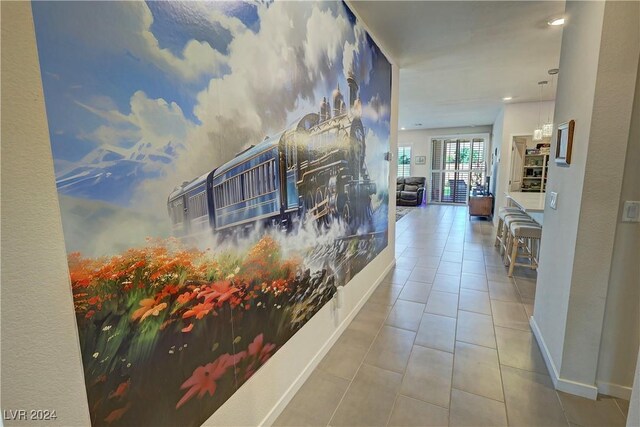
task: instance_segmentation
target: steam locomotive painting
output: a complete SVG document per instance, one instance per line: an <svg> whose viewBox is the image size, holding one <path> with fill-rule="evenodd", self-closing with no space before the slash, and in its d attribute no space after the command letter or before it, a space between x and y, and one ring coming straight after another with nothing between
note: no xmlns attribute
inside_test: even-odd
<svg viewBox="0 0 640 427"><path fill-rule="evenodd" d="M344 1L237 1L31 2L67 256L74 311L91 422L94 427L231 425L235 421L259 425L262 415L252 402L285 393L286 381L273 385L250 379L324 308L309 331L326 321L330 302L343 286L355 302L368 278L360 276L388 248L390 149L393 67ZM286 378L281 370L288 368L292 346L267 368L267 378ZM242 388L231 404L235 418L209 418ZM331 312L332 319L344 319L351 307L335 306Z"/></svg>
<svg viewBox="0 0 640 427"><path fill-rule="evenodd" d="M260 222L266 225L278 225L290 230L295 223L328 225L335 220L342 221L348 234L372 231L371 195L376 194L376 185L370 179L365 160L366 147L365 130L360 118L362 109L356 79L350 75L347 80L350 95L348 108L338 87L333 93L332 106L324 97L318 113L307 114L293 126L247 149L228 162L190 182L186 182L171 193L168 199L168 209L174 236L185 238L210 231L225 233L254 225Z"/></svg>

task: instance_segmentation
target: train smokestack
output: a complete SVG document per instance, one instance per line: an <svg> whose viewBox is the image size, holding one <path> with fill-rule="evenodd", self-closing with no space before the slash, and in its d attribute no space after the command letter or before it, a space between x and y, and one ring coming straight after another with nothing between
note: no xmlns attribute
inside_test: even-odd
<svg viewBox="0 0 640 427"><path fill-rule="evenodd" d="M356 82L355 78L351 72L350 72L348 78L347 76L347 81L349 88L350 93L349 96L349 101L351 109L353 107L355 102L358 97L358 85Z"/></svg>

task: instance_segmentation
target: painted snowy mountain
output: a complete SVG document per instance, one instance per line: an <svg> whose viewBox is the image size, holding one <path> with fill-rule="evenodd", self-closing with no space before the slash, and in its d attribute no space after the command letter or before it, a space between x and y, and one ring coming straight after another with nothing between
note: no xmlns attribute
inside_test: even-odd
<svg viewBox="0 0 640 427"><path fill-rule="evenodd" d="M173 162L185 148L182 144L170 142L162 147L155 147L150 143L141 141L128 149L110 145L102 145L94 150L70 167L57 174L56 181L58 191L62 194L83 198L105 201L123 206L128 206L134 189L143 181L161 176L165 167Z"/></svg>

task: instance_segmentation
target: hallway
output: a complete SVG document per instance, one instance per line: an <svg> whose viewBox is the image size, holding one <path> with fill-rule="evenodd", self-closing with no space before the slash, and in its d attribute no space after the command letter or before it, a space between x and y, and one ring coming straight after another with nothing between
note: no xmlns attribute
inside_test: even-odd
<svg viewBox="0 0 640 427"><path fill-rule="evenodd" d="M325 425L342 426L365 425L420 426L523 426L621 426L625 425L629 402L604 396L594 401L555 391L528 321L533 311L535 291L535 273L523 268L516 269L512 280L508 278L501 259L493 245L494 229L490 222L468 219L466 207L432 205L413 210L396 224L396 268L384 279L352 322L276 421L279 426Z"/></svg>

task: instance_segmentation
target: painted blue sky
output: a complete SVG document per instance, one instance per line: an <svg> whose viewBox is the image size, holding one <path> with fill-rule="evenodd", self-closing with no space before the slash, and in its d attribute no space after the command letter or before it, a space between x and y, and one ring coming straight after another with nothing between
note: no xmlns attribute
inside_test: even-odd
<svg viewBox="0 0 640 427"><path fill-rule="evenodd" d="M59 191L78 197L101 200L126 206L152 193L154 200L143 200L150 209L160 209L174 185L212 169L249 144L254 144L311 111L317 111L323 96L329 96L338 83L346 93L346 73L351 70L359 81L364 109L363 121L371 133L367 151L388 152L390 88L390 66L342 3L276 2L272 3L220 2L36 2L32 4L51 139Z"/></svg>

